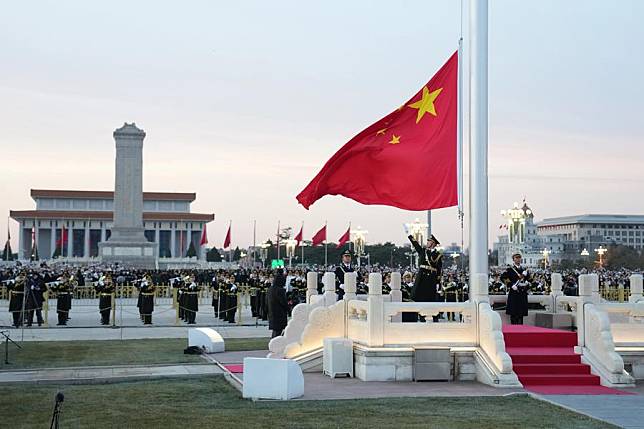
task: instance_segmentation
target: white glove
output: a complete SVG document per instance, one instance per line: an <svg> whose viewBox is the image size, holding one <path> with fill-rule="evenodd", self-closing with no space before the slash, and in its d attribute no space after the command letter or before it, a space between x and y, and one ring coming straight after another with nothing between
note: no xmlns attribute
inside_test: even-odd
<svg viewBox="0 0 644 429"><path fill-rule="evenodd" d="M512 290L517 291L518 289L517 285L513 285L512 288Z"/></svg>
<svg viewBox="0 0 644 429"><path fill-rule="evenodd" d="M344 284L340 284L339 287L341 290L344 290Z"/></svg>

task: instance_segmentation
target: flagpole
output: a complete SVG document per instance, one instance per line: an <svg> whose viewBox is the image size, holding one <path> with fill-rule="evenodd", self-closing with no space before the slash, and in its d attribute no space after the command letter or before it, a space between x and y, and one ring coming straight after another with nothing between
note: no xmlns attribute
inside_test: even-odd
<svg viewBox="0 0 644 429"><path fill-rule="evenodd" d="M279 261L280 257L280 220L278 220L277 233L277 258Z"/></svg>
<svg viewBox="0 0 644 429"><path fill-rule="evenodd" d="M303 234L303 226L304 222L302 221L301 227L302 237L302 241L300 245L301 246L302 258L302 268L304 268L304 251Z"/></svg>
<svg viewBox="0 0 644 429"><path fill-rule="evenodd" d="M327 269L328 265L328 254L327 245L327 241L326 239L328 234L327 225L327 221L325 221L325 239L324 243L325 249L325 270Z"/></svg>
<svg viewBox="0 0 644 429"><path fill-rule="evenodd" d="M254 220L253 233L253 268L255 267L256 249L256 220Z"/></svg>
<svg viewBox="0 0 644 429"><path fill-rule="evenodd" d="M470 205L469 209L470 229L470 238L469 243L470 251L469 266L471 283L470 287L471 293L475 301L488 300L488 262L487 258L488 244L488 183L487 166L488 144L488 0L470 0L470 35L471 39L470 52L470 133L471 137L470 146Z"/></svg>
<svg viewBox="0 0 644 429"><path fill-rule="evenodd" d="M229 223L229 231L230 235L229 252L229 263L232 264L232 230L231 232L232 224L232 220L230 220Z"/></svg>

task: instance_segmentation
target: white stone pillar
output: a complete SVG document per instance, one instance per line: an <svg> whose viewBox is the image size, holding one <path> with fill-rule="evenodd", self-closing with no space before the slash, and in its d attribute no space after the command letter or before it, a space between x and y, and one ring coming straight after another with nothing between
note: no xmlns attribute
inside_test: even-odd
<svg viewBox="0 0 644 429"><path fill-rule="evenodd" d="M39 229L38 221L34 219L34 233L35 231L34 238L34 244L38 250L39 255L40 253L40 248L39 243L40 245L39 234Z"/></svg>
<svg viewBox="0 0 644 429"><path fill-rule="evenodd" d="M171 228L170 251L171 256L172 258L176 257L176 223L172 221Z"/></svg>
<svg viewBox="0 0 644 429"><path fill-rule="evenodd" d="M19 224L18 247L18 256L19 260L23 260L24 258L24 239L23 235L24 225L24 221L20 219Z"/></svg>
<svg viewBox="0 0 644 429"><path fill-rule="evenodd" d="M52 220L50 222L50 259L52 259L56 249L56 234L57 228L55 227L56 223L56 221Z"/></svg>
<svg viewBox="0 0 644 429"><path fill-rule="evenodd" d="M104 222L101 228L101 242L105 242L106 240L106 231L107 229L105 224Z"/></svg>
<svg viewBox="0 0 644 429"><path fill-rule="evenodd" d="M186 248L186 253L189 248L190 244L192 241L192 222L187 222L187 229L186 238L186 242L184 247ZM198 251L197 254L198 256Z"/></svg>
<svg viewBox="0 0 644 429"><path fill-rule="evenodd" d="M90 256L90 237L91 221L87 220L84 234L84 246L83 257L88 259Z"/></svg>
<svg viewBox="0 0 644 429"><path fill-rule="evenodd" d="M348 301L353 300L357 298L357 272L348 272L350 273L345 273L344 278L344 292L343 300Z"/></svg>
<svg viewBox="0 0 644 429"><path fill-rule="evenodd" d="M560 296L563 294L562 289L562 275L559 273L552 273L551 278L551 294L554 296Z"/></svg>
<svg viewBox="0 0 644 429"><path fill-rule="evenodd" d="M335 280L335 273L331 272L326 272L323 277L324 291L324 307L329 306L334 304L337 300L337 296L335 290L336 283Z"/></svg>
<svg viewBox="0 0 644 429"><path fill-rule="evenodd" d="M74 221L69 222L70 226L66 228L68 233L67 248L67 256L68 258L72 257L73 251L73 229Z"/></svg>
<svg viewBox="0 0 644 429"><path fill-rule="evenodd" d="M369 276L369 283L368 306L367 314L368 336L367 340L368 346L379 347L384 345L384 304L382 294L382 277L380 273L371 273Z"/></svg>
<svg viewBox="0 0 644 429"><path fill-rule="evenodd" d="M311 302L311 297L318 294L317 290L318 280L318 273L314 271L307 272L307 279L306 277L307 285L306 298L306 302L310 304Z"/></svg>
<svg viewBox="0 0 644 429"><path fill-rule="evenodd" d="M635 303L644 299L643 294L643 276L640 274L634 274L630 276L630 291L629 302Z"/></svg>
<svg viewBox="0 0 644 429"><path fill-rule="evenodd" d="M577 318L576 318L578 338L578 345L582 348L585 344L585 305L594 303L595 299L599 297L599 282L597 274L583 274L579 276L579 296L577 308Z"/></svg>
<svg viewBox="0 0 644 429"><path fill-rule="evenodd" d="M391 272L391 283L390 302L402 302L401 281L401 274L398 272Z"/></svg>
<svg viewBox="0 0 644 429"><path fill-rule="evenodd" d="M157 259L159 257L160 247L160 228L161 222L155 222L156 227L155 228L155 235L154 239L156 244L157 244L156 249L157 254L155 255Z"/></svg>

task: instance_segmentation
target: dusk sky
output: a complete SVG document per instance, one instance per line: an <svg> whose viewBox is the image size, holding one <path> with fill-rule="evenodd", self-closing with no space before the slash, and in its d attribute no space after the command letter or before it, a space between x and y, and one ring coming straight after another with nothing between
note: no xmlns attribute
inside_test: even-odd
<svg viewBox="0 0 644 429"><path fill-rule="evenodd" d="M325 197L306 211L294 199L333 153L365 127L384 116L419 90L454 51L460 34L460 1L453 0L401 2L367 1L277 1L91 2L75 1L5 2L0 19L0 146L0 213L34 208L29 189L114 190L114 129L133 121L148 133L144 143L144 191L197 192L192 212L216 213L208 231L210 245L221 246L229 220L233 221L233 247L252 244L252 223L256 218L258 243L274 234L278 221L297 230L303 220L307 240L328 219L330 240L336 241L350 222L369 231L367 242L406 242L402 224L425 214L378 206L364 206L341 197ZM490 94L489 191L490 247L503 220L499 212L525 196L537 219L588 213L644 214L644 107L644 51L644 1L553 0L534 2L490 0ZM460 242L460 229L455 208L434 211L433 233L445 244ZM17 223L11 220L12 246L17 249ZM4 243L6 226L2 221L0 238Z"/></svg>

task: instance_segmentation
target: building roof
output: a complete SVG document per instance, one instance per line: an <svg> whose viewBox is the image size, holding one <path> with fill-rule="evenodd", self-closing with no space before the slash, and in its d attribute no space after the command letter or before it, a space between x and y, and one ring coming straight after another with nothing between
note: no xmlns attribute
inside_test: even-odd
<svg viewBox="0 0 644 429"><path fill-rule="evenodd" d="M583 215L569 216L553 218L547 218L537 223L537 227L574 224L605 223L611 224L615 223L626 224L644 224L644 215L626 215L604 214L585 214Z"/></svg>
<svg viewBox="0 0 644 429"><path fill-rule="evenodd" d="M105 220L109 221L113 219L113 211L78 211L56 210L29 210L17 211L11 210L10 217L16 220L23 219L67 219L90 220ZM182 212L143 212L143 221L201 221L209 222L214 220L215 214L209 214Z"/></svg>
<svg viewBox="0 0 644 429"><path fill-rule="evenodd" d="M38 198L60 198L83 199L114 199L114 191L92 191L70 190L53 190L31 189L31 196L33 199ZM153 192L143 192L143 200L185 201L191 202L196 199L196 193Z"/></svg>

